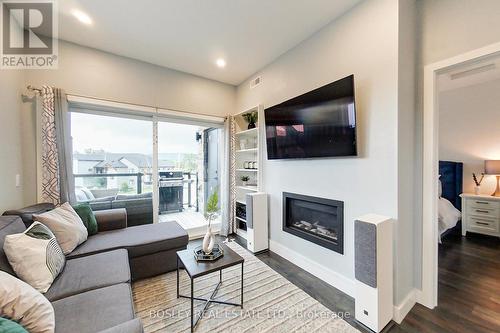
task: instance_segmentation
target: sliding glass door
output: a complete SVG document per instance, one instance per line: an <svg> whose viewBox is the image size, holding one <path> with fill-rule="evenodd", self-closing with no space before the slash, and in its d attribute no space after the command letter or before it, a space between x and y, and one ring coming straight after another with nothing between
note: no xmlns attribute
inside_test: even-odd
<svg viewBox="0 0 500 333"><path fill-rule="evenodd" d="M207 200L212 196L219 196L219 170L220 160L219 151L221 130L191 123L187 124L164 121L158 121L158 169L159 173L158 192L159 222L176 221L194 237L202 235L206 230L206 221L204 217ZM220 227L220 222L216 221L215 228Z"/></svg>
<svg viewBox="0 0 500 333"><path fill-rule="evenodd" d="M207 223L204 216L208 199L217 197L220 206L220 172L222 153L222 130L207 123L198 122L194 120L183 121L162 118L155 115L147 116L137 116L114 112L79 109L71 109L71 128L73 147L73 169L76 197L78 202L89 202L94 210L121 208L127 208L129 226L158 222L176 221L189 232L190 237L198 237L204 234ZM215 230L220 229L220 217L213 224Z"/></svg>
<svg viewBox="0 0 500 333"><path fill-rule="evenodd" d="M71 128L73 147L73 170L75 182L75 189L77 201L90 203L93 209L99 210L117 208L126 208L129 218L129 225L138 225L153 222L153 216L153 127L153 123L151 119L117 117L116 115L98 115L89 113L71 112Z"/></svg>

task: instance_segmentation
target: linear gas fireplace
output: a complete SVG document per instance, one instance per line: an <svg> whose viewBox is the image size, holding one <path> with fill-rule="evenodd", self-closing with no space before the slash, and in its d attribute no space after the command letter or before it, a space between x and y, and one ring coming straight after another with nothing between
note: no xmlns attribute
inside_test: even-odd
<svg viewBox="0 0 500 333"><path fill-rule="evenodd" d="M337 252L343 255L343 202L339 201L284 192L283 195L283 230L294 235Z"/></svg>

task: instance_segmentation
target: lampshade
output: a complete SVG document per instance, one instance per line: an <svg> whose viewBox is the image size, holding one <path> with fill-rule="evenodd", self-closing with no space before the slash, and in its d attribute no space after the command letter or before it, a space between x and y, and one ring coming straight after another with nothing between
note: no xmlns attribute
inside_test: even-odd
<svg viewBox="0 0 500 333"><path fill-rule="evenodd" d="M500 175L500 160L486 160L485 163L485 174L492 175Z"/></svg>

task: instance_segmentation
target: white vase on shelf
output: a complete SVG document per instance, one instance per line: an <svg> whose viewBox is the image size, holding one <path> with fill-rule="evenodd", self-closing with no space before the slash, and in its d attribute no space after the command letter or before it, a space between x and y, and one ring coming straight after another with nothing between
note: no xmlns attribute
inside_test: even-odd
<svg viewBox="0 0 500 333"><path fill-rule="evenodd" d="M212 233L211 226L207 226L207 231L203 239L202 249L205 254L209 254L212 253L212 250L214 246L214 241L215 243L214 237Z"/></svg>

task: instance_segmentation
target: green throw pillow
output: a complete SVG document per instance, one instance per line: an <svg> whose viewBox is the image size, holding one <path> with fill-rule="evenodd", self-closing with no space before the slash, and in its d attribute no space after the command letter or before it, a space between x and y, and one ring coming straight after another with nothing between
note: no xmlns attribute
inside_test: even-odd
<svg viewBox="0 0 500 333"><path fill-rule="evenodd" d="M19 324L6 318L0 317L0 333L28 333L26 329L25 329Z"/></svg>
<svg viewBox="0 0 500 333"><path fill-rule="evenodd" d="M97 233L98 231L98 227L96 219L94 213L91 208L89 203L81 203L74 206L73 207L77 214L79 215L87 229L89 235L93 235Z"/></svg>

